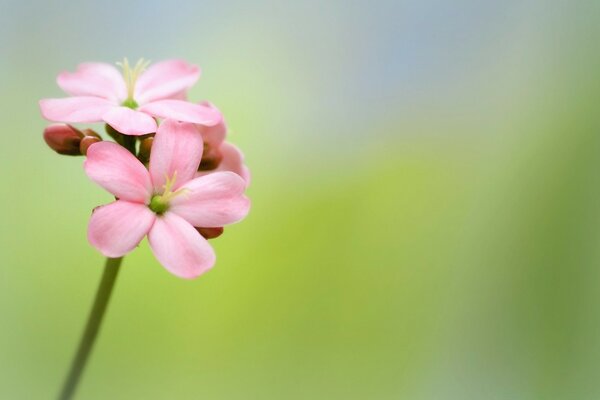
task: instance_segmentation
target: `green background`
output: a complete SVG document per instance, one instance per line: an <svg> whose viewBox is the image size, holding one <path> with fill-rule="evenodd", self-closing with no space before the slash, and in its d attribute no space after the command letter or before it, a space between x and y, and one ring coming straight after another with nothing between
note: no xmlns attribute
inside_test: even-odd
<svg viewBox="0 0 600 400"><path fill-rule="evenodd" d="M77 394L85 399L600 399L600 34L600 3L596 1L527 1L237 2L188 2L0 2L0 114L2 125L0 161L0 399L53 399L65 374L101 274L103 257L86 242L86 226L92 207L109 202L111 197L85 177L81 158L60 157L44 146L38 99L63 96L54 81L57 74L84 61L183 58L203 68L203 77L190 93L191 100L209 99L223 111L230 127L230 140L242 148L252 172L250 216L212 242L219 257L215 268L194 282L173 278L153 258L146 242L125 259L98 342Z"/></svg>

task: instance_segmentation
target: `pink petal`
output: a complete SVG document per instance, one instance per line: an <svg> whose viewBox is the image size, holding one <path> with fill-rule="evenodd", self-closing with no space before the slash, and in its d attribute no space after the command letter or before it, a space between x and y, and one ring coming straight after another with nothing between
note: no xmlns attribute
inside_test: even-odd
<svg viewBox="0 0 600 400"><path fill-rule="evenodd" d="M177 173L176 181L173 189L176 189L194 177L199 165L202 156L203 148L202 138L194 124L177 122L173 120L165 120L160 125L154 138L150 158L149 169L153 184L155 189L160 190L166 182L166 177L171 178Z"/></svg>
<svg viewBox="0 0 600 400"><path fill-rule="evenodd" d="M209 126L199 125L198 127L202 135L205 144L209 146L209 147L218 148L225 139L227 132L227 127L225 122L222 117L220 122L213 126ZM212 103L204 101L199 104L201 105L210 108L216 111L216 112L220 112Z"/></svg>
<svg viewBox="0 0 600 400"><path fill-rule="evenodd" d="M152 193L152 187L149 173L141 162L127 150L118 144L111 142L99 142L90 146L87 152L87 158L83 165L89 178L120 199L136 202L148 204Z"/></svg>
<svg viewBox="0 0 600 400"><path fill-rule="evenodd" d="M194 179L181 187L187 192L171 200L169 210L185 219L194 226L201 227L219 227L237 222L244 218L249 210L250 202L248 198L243 195L246 185L244 180L232 172L217 172Z"/></svg>
<svg viewBox="0 0 600 400"><path fill-rule="evenodd" d="M93 96L105 98L116 104L122 103L126 96L126 88L124 80L120 72L114 66L104 63L83 63L78 66L77 71L73 73L65 71L58 75L57 80L58 85L67 93L73 96Z"/></svg>
<svg viewBox="0 0 600 400"><path fill-rule="evenodd" d="M156 101L144 105L138 109L156 117L172 119L184 122L189 122L203 125L212 126L218 124L222 119L221 113L217 110L203 105L190 103L185 101L169 99Z"/></svg>
<svg viewBox="0 0 600 400"><path fill-rule="evenodd" d="M246 187L250 185L251 175L249 169L244 163L244 157L242 152L234 145L224 141L219 148L222 157L221 161L216 169L208 171L199 171L196 175L196 177L202 176L218 172L230 171L235 173L241 177L246 183Z"/></svg>
<svg viewBox="0 0 600 400"><path fill-rule="evenodd" d="M157 216L145 205L138 203L134 203L122 200L119 200L112 203L96 208L91 217L88 228L88 241L103 254L108 257L120 257L128 253L133 250L150 230Z"/></svg>
<svg viewBox="0 0 600 400"><path fill-rule="evenodd" d="M139 78L136 84L134 97L140 104L150 102L156 100L171 98L190 88L199 78L200 74L200 70L197 66L191 65L181 60L168 60L150 66Z"/></svg>
<svg viewBox="0 0 600 400"><path fill-rule="evenodd" d="M50 121L74 123L89 123L102 121L102 117L113 105L109 100L96 97L85 97L73 97L57 99L48 99L40 100L39 104L43 117Z"/></svg>
<svg viewBox="0 0 600 400"><path fill-rule="evenodd" d="M127 107L113 107L102 116L103 120L116 130L126 135L132 135L137 136L155 132L157 127L156 121L149 115L145 113L137 111Z"/></svg>
<svg viewBox="0 0 600 400"><path fill-rule="evenodd" d="M221 163L217 169L217 171L230 171L235 173L244 179L246 183L246 188L250 182L250 171L244 163L244 158L243 154L235 145L225 142L220 147L223 158Z"/></svg>
<svg viewBox="0 0 600 400"><path fill-rule="evenodd" d="M216 257L212 248L208 243L206 239L202 237L198 231L182 218L170 212L168 212L158 217L148 235L148 239L153 253L160 263L170 272L179 277L189 279L197 277L208 270L214 265Z"/></svg>
<svg viewBox="0 0 600 400"><path fill-rule="evenodd" d="M188 95L187 90L184 90L169 97L170 99L174 99L187 101L188 97Z"/></svg>

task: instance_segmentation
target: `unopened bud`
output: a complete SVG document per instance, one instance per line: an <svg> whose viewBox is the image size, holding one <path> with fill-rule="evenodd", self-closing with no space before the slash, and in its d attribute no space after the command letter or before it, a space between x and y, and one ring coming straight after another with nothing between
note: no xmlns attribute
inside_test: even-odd
<svg viewBox="0 0 600 400"><path fill-rule="evenodd" d="M155 137L148 137L140 141L139 151L138 154L138 158L141 162L145 164L149 162L151 150L154 138Z"/></svg>
<svg viewBox="0 0 600 400"><path fill-rule="evenodd" d="M94 137L99 138L97 139L102 139L100 135L91 129L84 129L82 132L83 135L87 137L87 136Z"/></svg>
<svg viewBox="0 0 600 400"><path fill-rule="evenodd" d="M102 139L98 137L94 136L85 136L80 142L79 151L80 149L80 154L85 155L87 154L87 151L90 146L95 143L102 141Z"/></svg>
<svg viewBox="0 0 600 400"><path fill-rule="evenodd" d="M209 171L213 170L217 168L221 162L223 158L223 156L219 150L215 148L211 147L205 147L199 167L198 171Z"/></svg>
<svg viewBox="0 0 600 400"><path fill-rule="evenodd" d="M56 152L63 155L81 155L80 150L80 144L82 133L70 125L62 124L57 124L46 127L43 135L45 141L50 148Z"/></svg>
<svg viewBox="0 0 600 400"><path fill-rule="evenodd" d="M197 227L196 229L204 238L209 239L217 238L218 237L223 233L224 229L223 227L211 228L199 228Z"/></svg>

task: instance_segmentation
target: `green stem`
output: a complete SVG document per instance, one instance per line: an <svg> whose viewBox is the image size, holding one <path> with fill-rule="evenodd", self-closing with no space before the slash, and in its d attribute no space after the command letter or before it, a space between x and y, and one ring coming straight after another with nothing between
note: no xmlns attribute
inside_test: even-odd
<svg viewBox="0 0 600 400"><path fill-rule="evenodd" d="M59 398L61 400L67 400L72 398L88 359L101 324L122 260L122 258L107 258L105 267L96 295L93 306L90 312L86 326L82 336L76 353L72 361L69 373L62 388Z"/></svg>
<svg viewBox="0 0 600 400"><path fill-rule="evenodd" d="M115 142L126 148L129 151L135 156L136 154L136 145L137 137L135 136L125 135L119 132L110 126L111 125L106 124L105 129L108 135L115 140Z"/></svg>

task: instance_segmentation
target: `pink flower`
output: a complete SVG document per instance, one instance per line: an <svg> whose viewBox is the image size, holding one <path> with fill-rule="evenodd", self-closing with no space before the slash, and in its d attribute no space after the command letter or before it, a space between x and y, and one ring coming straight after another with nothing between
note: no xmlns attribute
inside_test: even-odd
<svg viewBox="0 0 600 400"><path fill-rule="evenodd" d="M210 126L220 123L221 117L219 111L205 106L184 101L185 93L198 79L200 74L199 68L180 60L164 61L153 65L144 71L147 64L141 60L132 69L126 59L121 65L123 69L123 76L113 65L102 63L81 63L75 73L65 72L58 75L57 84L72 97L57 99L45 99L40 101L41 114L50 121L73 123L82 123L105 122L121 133L128 135L141 135L156 132L157 124L153 117L174 119L180 121Z"/></svg>
<svg viewBox="0 0 600 400"><path fill-rule="evenodd" d="M120 257L132 251L147 234L153 254L163 266L174 275L184 278L194 278L211 268L216 260L213 249L194 227L215 228L237 222L245 217L249 209L249 199L244 196L245 182L237 175L230 172L221 172L194 178L200 162L203 150L203 140L194 124L165 120L158 128L153 144L148 169L136 158L124 148L112 142L102 142L94 144L88 149L85 169L88 176L95 182L117 197L116 201L95 209L89 222L88 237L91 244L107 257Z"/></svg>
<svg viewBox="0 0 600 400"><path fill-rule="evenodd" d="M197 176L203 176L214 172L229 171L236 173L245 180L248 186L250 182L250 171L244 163L244 157L242 152L234 145L225 141L227 133L227 126L223 118L219 123L213 126L198 126L204 142L205 154L199 171ZM213 104L207 102L203 102L200 104L220 112ZM215 163L218 166L214 167Z"/></svg>

